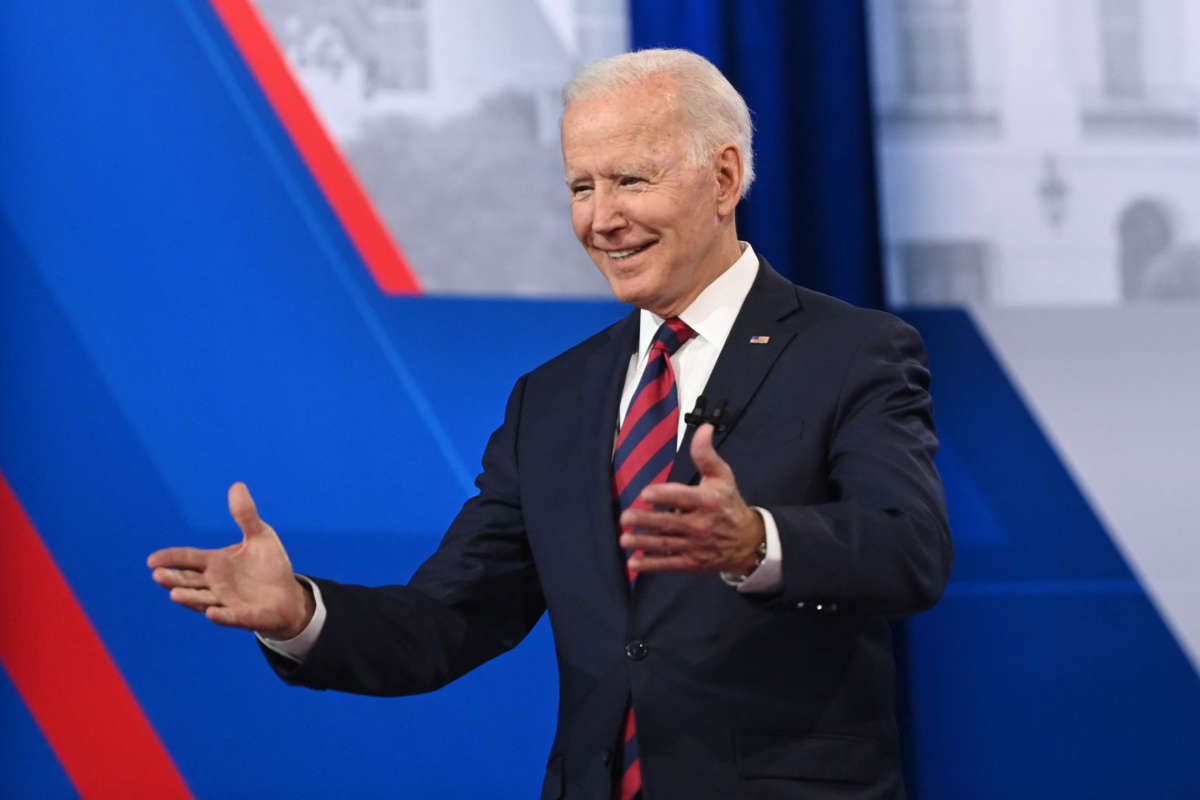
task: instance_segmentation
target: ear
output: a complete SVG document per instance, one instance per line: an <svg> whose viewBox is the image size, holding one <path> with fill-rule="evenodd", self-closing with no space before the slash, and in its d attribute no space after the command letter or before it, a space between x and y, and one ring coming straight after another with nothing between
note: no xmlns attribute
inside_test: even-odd
<svg viewBox="0 0 1200 800"><path fill-rule="evenodd" d="M720 216L724 217L732 215L741 197L743 170L742 154L736 144L728 142L719 149L714 158L715 175L717 183L717 209Z"/></svg>

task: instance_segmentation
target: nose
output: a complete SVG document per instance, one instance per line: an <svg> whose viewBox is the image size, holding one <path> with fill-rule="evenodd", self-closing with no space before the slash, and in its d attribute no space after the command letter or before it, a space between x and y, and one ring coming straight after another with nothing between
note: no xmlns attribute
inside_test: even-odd
<svg viewBox="0 0 1200 800"><path fill-rule="evenodd" d="M621 202L608 187L598 187L593 191L592 200L593 206L592 211L591 228L593 233L603 235L612 233L624 227L627 223L623 210Z"/></svg>

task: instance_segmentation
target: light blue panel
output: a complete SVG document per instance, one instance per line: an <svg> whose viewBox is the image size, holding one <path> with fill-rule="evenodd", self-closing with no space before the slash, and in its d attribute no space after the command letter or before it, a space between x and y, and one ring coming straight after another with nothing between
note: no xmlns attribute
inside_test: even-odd
<svg viewBox="0 0 1200 800"><path fill-rule="evenodd" d="M627 312L613 303L501 302L386 298L378 293L203 1L109 5L6 3L0 16L0 136L7 150L0 191L0 465L190 786L200 798L247 795L529 797L539 785L553 730L556 693L553 647L544 623L519 648L436 695L389 701L291 689L273 678L249 635L217 628L169 603L143 567L147 552L169 544L221 545L236 538L224 506L225 487L235 478L249 481L265 517L281 531L298 568L364 583L404 581L429 552L467 493L486 436L500 420L507 392L520 373ZM0 727L22 739L14 754L39 747L19 706L0 704Z"/></svg>
<svg viewBox="0 0 1200 800"><path fill-rule="evenodd" d="M276 457L289 464L306 505L282 504L278 522L365 531L379 520L356 515L387 494L398 500L383 527L390 530L422 530L441 525L460 499L471 477L456 453L439 439L438 420L429 418L396 346L381 335L350 276L365 272L264 104L219 32L209 31L211 13L204 3L140 3L51 15L31 13L8 35L15 41L9 56L23 65L27 79L6 88L6 102L32 113L6 117L3 132L14 165L0 189L0 206L133 427L188 521L214 526L221 510L184 475L202 476L206 486L222 486L239 477L270 493L282 490Z"/></svg>
<svg viewBox="0 0 1200 800"><path fill-rule="evenodd" d="M389 702L287 688L269 672L249 635L220 629L170 603L149 578L143 562L148 551L169 543L223 544L235 540L232 523L200 528L186 520L123 410L11 229L0 223L2 337L0 341L0 378L10 390L0 397L0 465L184 775L199 796L227 796L230 791L285 792L302 796L368 795L528 797L537 787L552 734L556 697L553 647L544 624L513 654L500 659L437 694ZM369 533L311 527L280 529L300 570L366 583L403 581L435 546L440 531L403 535L388 532L382 520ZM302 488L291 488L295 467L275 455L280 490L259 496L264 514L305 501ZM478 301L431 303L432 323L446 327L492 317ZM193 472L182 458L168 466L222 515L224 488ZM567 321L551 304L526 304L526 316ZM394 501L385 497L358 513L386 520ZM464 327L464 335L476 342L492 342L485 327ZM248 400L232 391L212 401L243 406ZM511 356L498 349L487 353L493 365ZM459 352L443 351L446 363L463 357ZM21 730L16 721L5 718L4 727Z"/></svg>

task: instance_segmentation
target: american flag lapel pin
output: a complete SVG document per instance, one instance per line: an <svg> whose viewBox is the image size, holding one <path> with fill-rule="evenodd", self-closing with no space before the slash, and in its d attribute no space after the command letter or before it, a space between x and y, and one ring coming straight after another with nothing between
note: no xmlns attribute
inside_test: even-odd
<svg viewBox="0 0 1200 800"><path fill-rule="evenodd" d="M757 335L750 337L749 342L751 344L767 344L770 340L770 336L762 335Z"/></svg>

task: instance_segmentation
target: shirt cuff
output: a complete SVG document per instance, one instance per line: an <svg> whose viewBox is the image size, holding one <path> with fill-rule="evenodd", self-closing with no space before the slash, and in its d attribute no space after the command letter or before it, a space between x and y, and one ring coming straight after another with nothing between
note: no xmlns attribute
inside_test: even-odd
<svg viewBox="0 0 1200 800"><path fill-rule="evenodd" d="M319 587L311 580L305 576L297 574L296 578L309 586L313 594L315 606L313 615L308 624L297 636L289 639L274 639L256 633L258 640L269 649L296 662L302 662L315 644L323 628L327 613Z"/></svg>
<svg viewBox="0 0 1200 800"><path fill-rule="evenodd" d="M763 560L744 581L737 583L723 579L728 584L735 587L739 593L770 593L778 590L783 585L782 568L782 549L777 524L772 514L766 508L752 507L763 518L766 546L766 554Z"/></svg>

